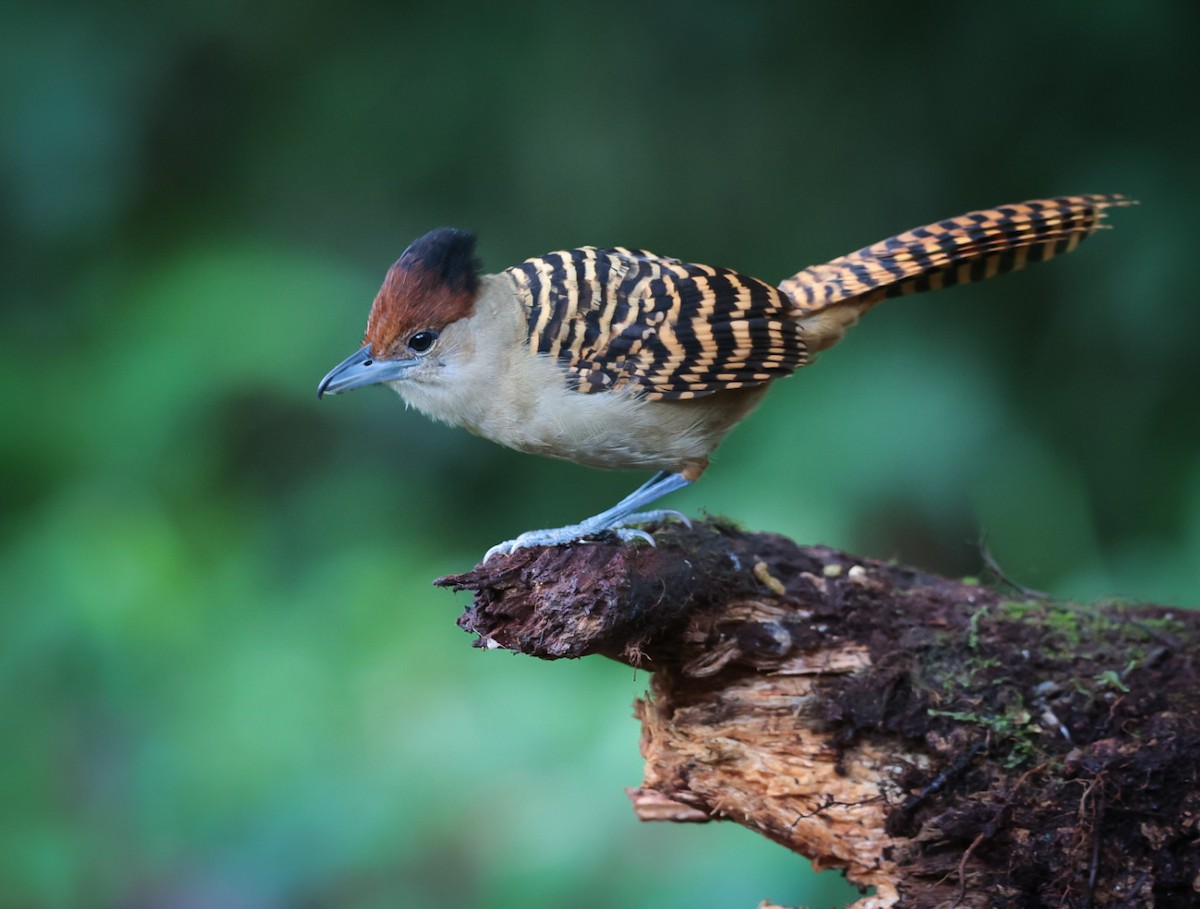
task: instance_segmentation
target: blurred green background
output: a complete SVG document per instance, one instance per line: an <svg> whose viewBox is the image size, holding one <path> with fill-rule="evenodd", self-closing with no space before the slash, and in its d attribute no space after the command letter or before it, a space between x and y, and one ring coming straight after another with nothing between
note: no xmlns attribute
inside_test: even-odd
<svg viewBox="0 0 1200 909"><path fill-rule="evenodd" d="M453 622L464 601L428 585L433 577L469 567L492 542L601 510L642 480L518 455L422 419L381 388L317 403L316 381L358 345L372 296L387 267L413 237L439 224L473 228L490 270L563 246L625 244L775 279L925 221L1043 194L1122 191L1143 200L1070 257L992 282L887 304L809 371L783 383L722 448L704 480L668 504L729 515L749 526L953 573L977 573L980 533L1011 577L1061 595L1200 602L1200 314L1194 284L1196 226L1200 7L1187 4L503 4L183 3L16 4L0 35L0 254L4 278L0 661L0 907L533 907L830 905L850 892L839 879L738 828L638 825L621 790L641 780L632 704L647 676L598 660L556 665L475 650Z"/></svg>

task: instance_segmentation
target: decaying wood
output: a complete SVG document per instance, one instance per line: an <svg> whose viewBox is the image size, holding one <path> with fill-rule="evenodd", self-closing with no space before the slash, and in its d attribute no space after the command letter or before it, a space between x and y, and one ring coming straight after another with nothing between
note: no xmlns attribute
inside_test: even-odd
<svg viewBox="0 0 1200 909"><path fill-rule="evenodd" d="M735 820L874 891L855 907L1200 907L1200 613L1115 603L1092 606L1029 598L763 534L747 534L716 522L660 531L657 547L597 543L519 551L438 583L476 592L460 622L484 646L505 648L548 659L600 654L652 671L649 696L637 704L646 767L643 785L629 794L643 820Z"/></svg>

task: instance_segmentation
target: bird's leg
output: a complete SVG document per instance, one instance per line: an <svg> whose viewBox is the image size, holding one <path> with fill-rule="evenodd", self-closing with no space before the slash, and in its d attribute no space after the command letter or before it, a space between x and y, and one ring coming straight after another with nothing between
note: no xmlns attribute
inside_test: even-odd
<svg viewBox="0 0 1200 909"><path fill-rule="evenodd" d="M520 534L517 538L492 546L484 556L485 562L498 553L510 553L522 547L562 545L586 537L609 531L614 532L621 540L643 539L653 544L653 538L646 532L627 525L661 520L668 517L678 517L686 523L688 519L679 512L671 510L656 510L642 513L637 510L665 495L688 485L693 481L681 472L661 471L612 507L575 525L531 531Z"/></svg>

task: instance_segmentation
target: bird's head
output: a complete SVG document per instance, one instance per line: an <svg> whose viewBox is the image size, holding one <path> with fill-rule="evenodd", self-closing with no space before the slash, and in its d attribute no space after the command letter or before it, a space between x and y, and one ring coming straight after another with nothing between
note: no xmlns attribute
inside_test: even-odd
<svg viewBox="0 0 1200 909"><path fill-rule="evenodd" d="M475 236L471 233L443 227L426 234L413 242L390 268L372 306L362 348L332 369L318 385L318 396L336 394L372 384L432 379L453 350L453 324L472 315L480 280L474 252Z"/></svg>

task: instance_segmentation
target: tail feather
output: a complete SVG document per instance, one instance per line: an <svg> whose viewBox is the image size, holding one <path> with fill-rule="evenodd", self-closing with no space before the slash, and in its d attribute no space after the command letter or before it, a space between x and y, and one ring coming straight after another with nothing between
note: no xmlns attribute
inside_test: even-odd
<svg viewBox="0 0 1200 909"><path fill-rule="evenodd" d="M1123 195L1090 194L1029 201L969 213L910 230L821 265L811 266L783 281L779 288L795 302L797 314L817 350L833 345L864 311L887 298L982 280L1072 251L1084 239L1104 226L1105 208L1137 204Z"/></svg>

